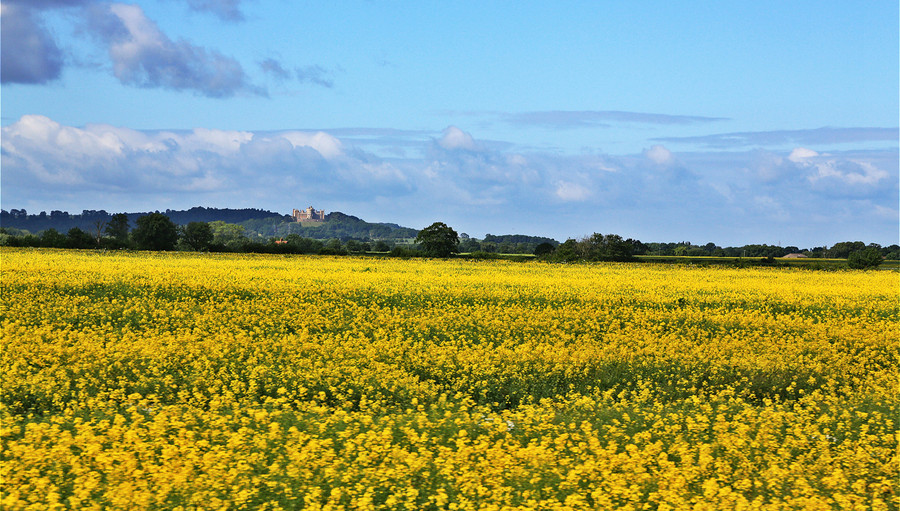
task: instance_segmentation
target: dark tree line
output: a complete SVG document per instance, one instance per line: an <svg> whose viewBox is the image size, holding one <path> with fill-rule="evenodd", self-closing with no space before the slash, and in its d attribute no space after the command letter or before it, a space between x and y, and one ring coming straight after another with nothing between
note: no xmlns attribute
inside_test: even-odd
<svg viewBox="0 0 900 511"><path fill-rule="evenodd" d="M23 209L11 209L10 211L0 210L0 227L20 229L36 233L50 229L65 232L74 227L87 231L93 230L98 222L109 223L114 215L104 210L83 210L81 214L71 214L67 212L54 210L49 213L29 214ZM167 210L163 213L176 225L186 225L191 222L201 222L224 221L228 223L239 223L255 219L284 221L291 217L265 210L248 208L244 209L214 208L195 207L187 210ZM132 224L140 217L148 215L150 212L118 213L124 214Z"/></svg>
<svg viewBox="0 0 900 511"><path fill-rule="evenodd" d="M351 215L335 212L326 215L326 221L321 223L297 223L289 216L258 209L226 209L195 207L187 210L167 210L163 213L176 225L185 226L193 222L222 222L241 225L248 234L264 237L283 237L293 234L327 241L336 238L345 242L350 240L367 241L382 239L402 240L415 238L419 230L404 227L390 223L370 223ZM64 233L74 227L90 232L96 232L96 224L111 222L113 215L103 210L84 210L79 216L62 211L42 212L38 214L28 214L26 210L13 209L9 211L0 210L0 227L16 230L26 230L32 233L40 233L49 229ZM131 224L150 213L119 213L125 215Z"/></svg>
<svg viewBox="0 0 900 511"><path fill-rule="evenodd" d="M444 257L459 253L481 258L498 254L534 254L547 261L629 261L640 255L657 256L707 256L749 258L779 258L789 254L802 254L808 257L846 259L851 267L869 267L885 259L900 260L900 245L883 246L858 241L837 243L831 247L815 247L811 249L752 244L739 247L721 247L713 243L694 245L689 242L671 243L647 243L613 234L595 233L579 240L569 239L561 244L550 238L521 235L486 235L482 241L459 233L439 221L420 231L401 227L395 224L373 224L339 212L329 214L325 223L306 225L290 223L288 227L316 234L308 237L293 231L285 235L264 236L239 224L221 221L192 221L179 225L169 215L158 212L140 215L121 213L111 215L104 211L84 210L77 220L87 227L71 226L64 234L55 228L45 229L37 235L6 225L0 229L0 244L12 246L160 250L174 250L316 254L338 254L378 252L407 257L421 256ZM59 222L70 220L74 217L62 211L52 211L47 217ZM3 211L4 218L31 218L25 211L13 209L9 212ZM191 212L215 216L223 210L192 208ZM238 217L257 214L260 210L230 210ZM251 221L282 223L281 215Z"/></svg>

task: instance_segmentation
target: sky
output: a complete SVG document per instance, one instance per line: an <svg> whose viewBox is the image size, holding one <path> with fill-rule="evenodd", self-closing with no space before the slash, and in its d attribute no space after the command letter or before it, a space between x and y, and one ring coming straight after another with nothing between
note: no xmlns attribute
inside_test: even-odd
<svg viewBox="0 0 900 511"><path fill-rule="evenodd" d="M467 1L439 2L240 0L141 0L131 4L96 0L0 0L0 146L0 205L3 209L132 212L203 207L264 209L286 214L308 206L419 229L439 220L471 236L518 233L565 239L600 233L651 241L740 246L754 242L808 248L855 240L886 245L900 242L900 131L900 17L897 0L710 2L636 1Z"/></svg>

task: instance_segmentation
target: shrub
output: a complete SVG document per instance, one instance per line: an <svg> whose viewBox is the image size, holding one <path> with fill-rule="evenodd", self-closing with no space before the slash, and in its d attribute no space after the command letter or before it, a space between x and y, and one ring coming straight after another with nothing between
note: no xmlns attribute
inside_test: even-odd
<svg viewBox="0 0 900 511"><path fill-rule="evenodd" d="M848 266L853 269L870 269L878 267L884 259L879 249L873 247L869 247L864 249L853 252L848 256Z"/></svg>

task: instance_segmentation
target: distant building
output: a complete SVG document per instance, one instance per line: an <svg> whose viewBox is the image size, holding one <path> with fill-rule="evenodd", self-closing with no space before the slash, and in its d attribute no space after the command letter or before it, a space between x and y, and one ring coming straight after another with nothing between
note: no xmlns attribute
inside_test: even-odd
<svg viewBox="0 0 900 511"><path fill-rule="evenodd" d="M789 253L791 254L784 255L783 258L805 258L809 257L804 254L800 253Z"/></svg>
<svg viewBox="0 0 900 511"><path fill-rule="evenodd" d="M310 206L304 210L293 209L292 216L295 222L320 222L325 220L325 210L316 210L311 206Z"/></svg>

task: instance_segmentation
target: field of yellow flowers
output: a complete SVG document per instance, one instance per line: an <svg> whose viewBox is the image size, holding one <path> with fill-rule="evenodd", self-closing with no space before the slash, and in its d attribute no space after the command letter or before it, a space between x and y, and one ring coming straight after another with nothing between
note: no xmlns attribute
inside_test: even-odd
<svg viewBox="0 0 900 511"><path fill-rule="evenodd" d="M639 264L560 265L485 261L69 251L2 248L0 258L0 420L0 508L13 509L898 509L899 313L897 272L829 272L766 268L739 269Z"/></svg>

